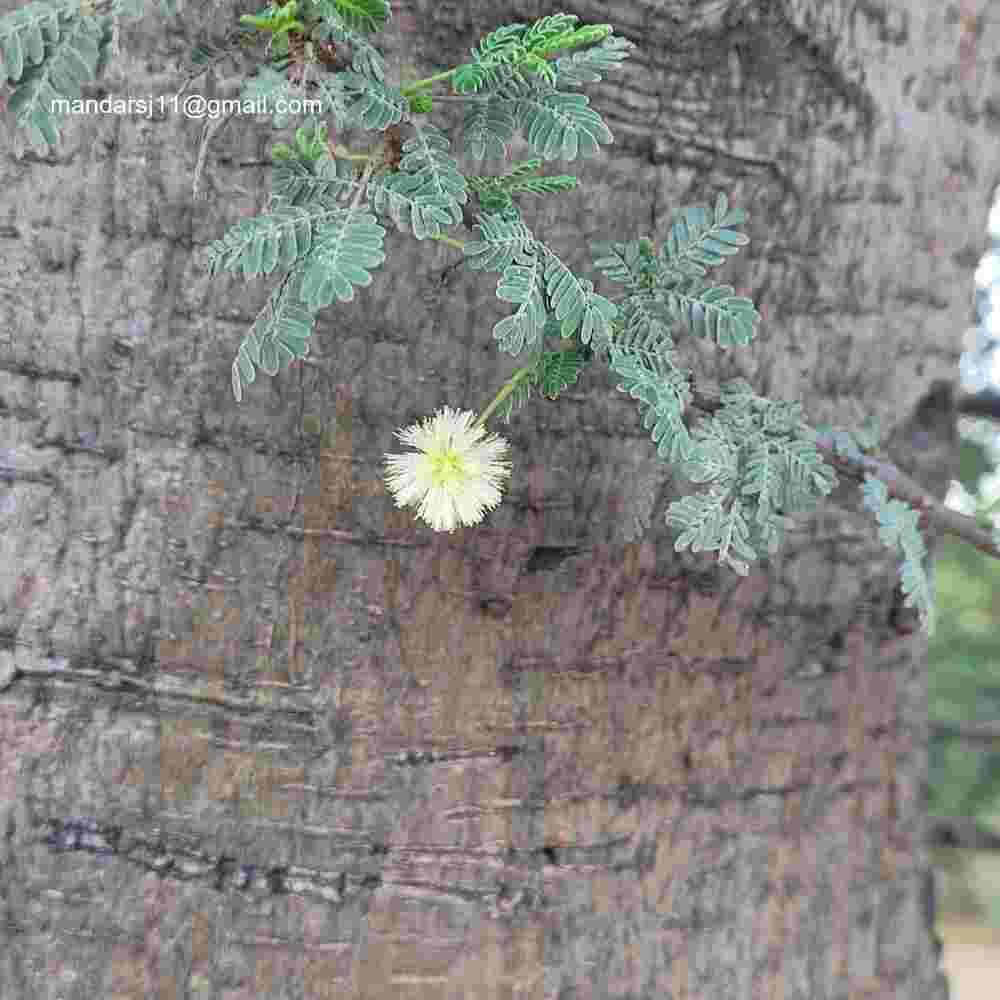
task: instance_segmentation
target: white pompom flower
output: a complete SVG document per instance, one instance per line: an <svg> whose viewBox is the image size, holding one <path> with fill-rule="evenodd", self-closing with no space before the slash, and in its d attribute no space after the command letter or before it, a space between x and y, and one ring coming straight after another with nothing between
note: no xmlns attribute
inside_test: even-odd
<svg viewBox="0 0 1000 1000"><path fill-rule="evenodd" d="M481 425L472 426L477 417L474 412L454 410L446 406L431 418L394 433L406 444L419 449L417 454L386 455L387 467L386 481L398 507L420 505L417 514L437 531L453 531L459 524L470 525L480 522L487 510L495 508L500 502L503 482L510 476L511 466L505 458L510 444L500 436L488 435Z"/></svg>

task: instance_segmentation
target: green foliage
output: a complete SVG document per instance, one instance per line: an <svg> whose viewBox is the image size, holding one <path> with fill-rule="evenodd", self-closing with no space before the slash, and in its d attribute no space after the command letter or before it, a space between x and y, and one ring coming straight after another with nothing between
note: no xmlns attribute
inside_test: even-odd
<svg viewBox="0 0 1000 1000"><path fill-rule="evenodd" d="M904 559L900 569L906 605L916 607L929 636L934 634L934 602L933 585L923 567L923 561L927 553L925 544L918 530L919 513L902 500L889 498L887 488L883 482L871 476L866 476L862 488L865 506L874 512L879 522L879 537L888 548L898 547L902 551Z"/></svg>
<svg viewBox="0 0 1000 1000"><path fill-rule="evenodd" d="M536 82L530 82L511 76L500 84L494 93L475 102L466 110L464 128L466 154L475 159L501 154L517 128L522 130L532 150L547 160L559 158L573 161L579 155L586 157L598 154L601 143L611 143L614 137L597 112L587 106L590 100L583 95L563 93Z"/></svg>
<svg viewBox="0 0 1000 1000"><path fill-rule="evenodd" d="M339 212L337 208L300 207L291 205L281 205L272 212L242 220L229 230L225 236L209 245L207 251L209 275L214 275L220 271L241 268L244 276L249 278L271 273L280 265L283 270L292 268L312 247L314 230L324 218Z"/></svg>
<svg viewBox="0 0 1000 1000"><path fill-rule="evenodd" d="M548 160L575 160L578 151L582 156L596 156L600 151L599 142L614 142L614 137L597 112L587 106L591 100L581 94L563 94L554 92L537 101L521 103L521 123L527 130L525 135L531 148Z"/></svg>
<svg viewBox="0 0 1000 1000"><path fill-rule="evenodd" d="M684 410L691 398L689 379L690 371L676 367L668 351L626 351L613 344L611 351L611 368L624 380L617 385L618 390L640 400L644 428L650 430L659 456L672 465L685 461L692 455L693 441L682 418Z"/></svg>
<svg viewBox="0 0 1000 1000"><path fill-rule="evenodd" d="M212 243L207 250L209 274L240 268L247 278L272 273L279 265L284 271L302 263L301 300L315 310L334 301L352 301L355 285L368 286L373 280L368 268L381 264L386 259L382 248L385 231L370 213L330 206L323 202L315 202L304 208L282 200L273 211L257 217L242 220L221 239Z"/></svg>
<svg viewBox="0 0 1000 1000"><path fill-rule="evenodd" d="M8 101L8 109L15 113L18 124L29 131L34 141L41 140L54 147L60 138L59 127L63 114L52 105L52 101L81 99L81 85L95 77L103 45L107 45L103 21L94 17L70 17L62 10L50 8L47 4L34 3L0 20L0 46L4 75L19 84Z"/></svg>
<svg viewBox="0 0 1000 1000"><path fill-rule="evenodd" d="M244 81L240 95L241 100L259 102L264 106L273 107L272 122L276 128L284 128L291 118L290 112L277 110L299 98L299 90L286 75L267 65L261 65L254 76ZM323 110L336 113L345 109L344 96L340 87L335 88L328 86L319 86L310 99L323 101Z"/></svg>
<svg viewBox="0 0 1000 1000"><path fill-rule="evenodd" d="M531 159L518 164L508 173L500 177L467 177L466 181L468 188L475 192L484 210L488 213L499 213L513 207L514 203L511 196L516 193L527 193L542 195L571 190L577 186L578 180L575 176L567 175L541 177L531 176L541 167L541 159Z"/></svg>
<svg viewBox="0 0 1000 1000"><path fill-rule="evenodd" d="M710 286L701 280L707 273L706 266L717 266L749 241L748 236L730 228L746 220L742 210L729 210L727 196L721 192L717 197L713 216L702 206L684 208L672 226L661 255L653 251L648 240L624 244L594 243L595 266L603 270L613 280L628 284L632 293L626 320L624 347L650 349L669 341L667 330L674 321L682 321L695 336L710 336L722 347L749 343L754 335L754 324L760 317L750 299L735 295L732 286Z"/></svg>
<svg viewBox="0 0 1000 1000"><path fill-rule="evenodd" d="M448 138L438 129L427 123L415 123L415 136L403 143L399 171L378 177L369 187L371 203L376 212L389 215L400 231L409 231L416 239L421 240L440 234L442 225L453 225L462 221L462 207L468 200L465 179L459 171L457 161L450 155Z"/></svg>
<svg viewBox="0 0 1000 1000"><path fill-rule="evenodd" d="M520 306L516 312L494 326L494 336L498 341L502 350L517 354L526 349L531 349L540 341L546 318L543 278L534 258L525 258L524 263L511 263L505 268L496 292L497 297Z"/></svg>
<svg viewBox="0 0 1000 1000"><path fill-rule="evenodd" d="M590 99L583 95L562 93L557 91L532 93L529 84L509 82L506 90L517 94L518 125L522 129L531 148L546 160L556 159L575 160L578 154L587 157L596 155L600 150L599 143L613 143L613 136L599 115L588 106Z"/></svg>
<svg viewBox="0 0 1000 1000"><path fill-rule="evenodd" d="M328 152L327 131L325 124L311 129L303 126L296 130L296 149L282 143L275 144L272 148L272 157L275 161L299 159L311 163L316 162Z"/></svg>
<svg viewBox="0 0 1000 1000"><path fill-rule="evenodd" d="M595 266L603 270L606 277L613 281L627 284L632 292L637 292L644 288L652 287L653 280L658 272L658 266L651 241L647 238L642 238L637 241L626 243L599 241L592 244L591 248L594 253L602 256L595 257Z"/></svg>
<svg viewBox="0 0 1000 1000"><path fill-rule="evenodd" d="M20 81L26 68L38 65L45 57L46 41L53 44L59 41L62 27L58 10L45 3L31 3L0 20L0 74L14 82Z"/></svg>
<svg viewBox="0 0 1000 1000"><path fill-rule="evenodd" d="M348 30L355 33L375 34L384 28L391 18L391 10L389 0L313 0L312 5L317 15L329 21L338 21Z"/></svg>
<svg viewBox="0 0 1000 1000"><path fill-rule="evenodd" d="M536 239L520 218L501 214L479 217L477 225L483 237L483 241L466 243L463 250L470 269L502 271L502 277L497 289L497 297L521 306L515 314L499 322L493 330L502 350L515 354L535 348L540 340L548 312L552 311L560 324L561 335L567 338L580 331L581 342L605 344L610 339L611 323L618 311L613 303L593 291L593 282L578 279L549 248Z"/></svg>
<svg viewBox="0 0 1000 1000"><path fill-rule="evenodd" d="M458 67L452 80L457 93L471 93L504 79L505 75L496 71L501 67L513 68L518 79L524 79L520 72L522 68L532 74L537 74L551 86L556 86L558 70L547 62L547 57L560 49L569 49L596 42L606 40L613 30L611 25L588 26L574 31L573 26L578 19L576 15L557 14L540 19L529 26L520 23L501 27L485 37L477 48L472 51L473 62ZM593 67L600 65L600 59L593 59ZM612 65L605 54L605 65Z"/></svg>
<svg viewBox="0 0 1000 1000"><path fill-rule="evenodd" d="M708 336L714 339L720 347L748 344L754 335L754 321L760 318L750 299L736 295L732 286L708 286L696 279L690 279L683 285L666 292L666 303L672 318L685 320L694 334L700 337Z"/></svg>
<svg viewBox="0 0 1000 1000"><path fill-rule="evenodd" d="M272 173L272 204L289 204L304 207L311 203L326 203L340 198L357 186L350 162L332 159L327 155L314 160L305 156L295 156L296 151L285 145L288 155L275 163Z"/></svg>
<svg viewBox="0 0 1000 1000"><path fill-rule="evenodd" d="M348 71L337 75L349 97L354 97L355 101L342 117L346 126L383 131L391 125L399 123L405 115L409 114L408 100L397 89L359 73Z"/></svg>
<svg viewBox="0 0 1000 1000"><path fill-rule="evenodd" d="M502 419L509 424L512 413L523 406L530 398L534 389L538 387L546 398L554 401L567 388L577 382L580 373L589 363L583 349L573 347L562 351L536 351L532 356L530 365L521 371L503 405ZM544 336L559 334L560 324L550 316L543 331Z"/></svg>
<svg viewBox="0 0 1000 1000"><path fill-rule="evenodd" d="M285 0L241 20L269 41L269 59L243 87L242 98L276 104L304 96L300 85L289 80L289 38L301 43L308 59L321 39L352 51L351 70L313 73L309 93L340 126L385 132L385 157L365 172L363 187L349 162L330 156L325 123L309 114L295 133L295 145L275 144L271 203L264 214L240 221L206 250L209 275L238 270L247 278L287 272L237 351L231 381L237 401L260 369L270 375L306 354L316 312L334 301L349 302L385 259L383 221L417 240L446 239L441 230L460 222L471 192L483 209L475 219L480 238L462 246L468 268L499 272L496 296L517 308L493 327L500 350L529 357L508 385L506 418L538 388L547 398L556 399L596 357L606 355L620 390L635 398L661 459L702 490L670 504L666 522L679 530L674 548L710 552L740 573L780 543L787 514L810 509L833 489L837 476L821 459L816 445L825 438L842 453L857 456L877 443L877 431L867 427L854 436L827 426L813 433L802 423L800 404L764 400L739 378L723 386L720 407L692 430L684 418L691 400L690 371L681 364L673 339L677 328L726 348L751 343L759 316L752 301L707 276L749 243L743 209L731 209L725 194L718 194L713 207L682 207L659 248L649 239L593 245L595 267L626 290L620 305L599 294L525 225L514 199L523 194L543 197L575 188L575 176L536 176L542 161L594 156L614 137L586 96L559 90L599 81L636 47L605 25L578 26L576 15L558 14L495 29L472 52L472 61L449 72L455 93L468 95L464 116L464 153L473 160L504 156L519 130L536 156L500 177L463 176L446 135L423 118L434 106L422 80L402 89L386 82L384 59L367 37L387 25L391 12L388 0ZM55 97L76 97L107 58L111 18L84 12L76 0L35 4L0 18L0 72L17 85L9 103L20 124L53 144L58 138L56 115L47 109ZM925 552L914 512L870 476L863 485L865 504L877 515L881 541L902 552L903 592L933 630L933 593L922 563ZM549 333L574 342L563 352L541 350ZM115 0L111 12L141 12L144 0ZM274 125L284 128L291 115L274 111ZM401 129L413 130L399 148ZM338 202L353 193L349 208Z"/></svg>
<svg viewBox="0 0 1000 1000"><path fill-rule="evenodd" d="M557 320L561 322L560 334L565 339L578 333L583 344L605 346L610 342L612 331L612 321L618 313L618 307L609 300L593 291L593 283L587 279L578 279L554 253L542 243L537 246L545 256L544 275L546 294L549 306Z"/></svg>
<svg viewBox="0 0 1000 1000"><path fill-rule="evenodd" d="M367 287L373 280L369 268L379 266L385 259L383 241L386 231L371 214L354 209L342 210L339 217L322 225L319 229L315 245L305 262L302 284L301 300L314 309L328 305L335 299L341 302L353 301L355 286Z"/></svg>
<svg viewBox="0 0 1000 1000"><path fill-rule="evenodd" d="M579 29L551 32L539 48L533 49L537 57L544 57L562 49L571 49L601 41L613 32L613 27L608 24L587 26ZM576 16L564 14L542 19L531 27L526 37L534 47L536 38L548 31L554 22L560 18L575 22Z"/></svg>
<svg viewBox="0 0 1000 1000"><path fill-rule="evenodd" d="M576 383L580 372L586 364L578 350L571 349L557 352L544 352L541 357L538 373L538 382L543 395L550 400L555 400L569 386Z"/></svg>
<svg viewBox="0 0 1000 1000"><path fill-rule="evenodd" d="M464 112L463 130L465 155L477 160L481 160L487 157L502 158L518 127L515 102L495 99L471 102Z"/></svg>
<svg viewBox="0 0 1000 1000"><path fill-rule="evenodd" d="M353 54L352 68L358 73L380 83L385 83L385 64L381 52L365 38L364 18L353 18L346 22L330 19L322 22L318 30L318 38L339 44L349 46ZM387 2L384 10L389 11Z"/></svg>
<svg viewBox="0 0 1000 1000"><path fill-rule="evenodd" d="M89 13L79 0L54 0L50 2L33 2L0 18L0 79L17 84L8 101L8 109L15 113L18 125L26 130L34 141L56 146L60 138L59 127L64 113L52 107L52 100L80 100L82 85L94 79L105 62L111 39L112 16L137 16L143 13L146 0L115 0L108 12L100 15ZM161 9L174 13L174 0L160 0Z"/></svg>
<svg viewBox="0 0 1000 1000"><path fill-rule="evenodd" d="M434 105L431 95L423 94L416 94L408 97L408 106L411 114L426 114L433 110Z"/></svg>
<svg viewBox="0 0 1000 1000"><path fill-rule="evenodd" d="M568 87L580 86L585 83L599 82L610 70L617 69L635 46L632 42L619 36L607 36L601 44L585 50L576 52L571 56L564 56L556 61L557 75L557 86Z"/></svg>
<svg viewBox="0 0 1000 1000"><path fill-rule="evenodd" d="M744 223L746 216L742 209L729 210L727 196L721 192L717 197L713 217L704 206L685 207L673 224L663 247L662 265L657 276L656 287L663 295L672 319L683 319L696 336L714 338L720 347L748 344L754 335L753 323L760 318L751 300L736 295L730 285L710 287L701 280L707 275L706 267L717 267L749 242L749 237L730 227Z"/></svg>
<svg viewBox="0 0 1000 1000"><path fill-rule="evenodd" d="M674 546L678 551L689 545L693 551L719 551L719 562L726 562L742 576L749 572L748 562L759 558L764 551L776 552L785 528L784 514L814 509L817 499L830 493L836 484L836 474L823 462L814 442L801 425L801 407L799 403L776 402L755 395L746 380L736 379L722 386L722 407L693 430L690 444L684 439L677 445L688 453L682 460L681 475L695 483L710 484L708 493L685 497L668 507L667 522L683 529ZM676 420L666 429L675 428Z"/></svg>
<svg viewBox="0 0 1000 1000"><path fill-rule="evenodd" d="M282 6L272 4L259 15L244 15L240 17L240 22L259 31L267 32L273 34L276 38L292 31L304 31L305 25L295 17L298 6L298 0L287 0L286 4Z"/></svg>
<svg viewBox="0 0 1000 1000"><path fill-rule="evenodd" d="M724 263L726 258L737 253L739 247L749 244L749 237L731 228L746 222L746 215L743 209L729 210L727 196L723 193L718 193L713 216L703 205L681 209L672 225L663 249L666 262L666 273L689 277L704 277L707 273L703 265L718 266Z"/></svg>

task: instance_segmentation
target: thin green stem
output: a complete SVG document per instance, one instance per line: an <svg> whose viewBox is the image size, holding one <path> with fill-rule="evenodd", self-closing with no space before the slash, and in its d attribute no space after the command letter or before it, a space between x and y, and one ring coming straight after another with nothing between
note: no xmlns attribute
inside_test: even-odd
<svg viewBox="0 0 1000 1000"><path fill-rule="evenodd" d="M514 390L519 382L523 380L534 371L536 366L533 364L517 370L511 378L507 381L493 400L474 423L473 427L479 426L485 428L486 420L493 412Z"/></svg>
<svg viewBox="0 0 1000 1000"><path fill-rule="evenodd" d="M408 97L440 80L446 80L453 76L457 71L459 67L455 68L409 84L400 91L404 97Z"/></svg>
<svg viewBox="0 0 1000 1000"><path fill-rule="evenodd" d="M473 427L479 426L485 428L486 420L514 390L519 382L535 371L536 365L532 364L517 370L513 375L501 388L496 396L474 423ZM431 237L459 249L464 247L465 243L440 234Z"/></svg>
<svg viewBox="0 0 1000 1000"><path fill-rule="evenodd" d="M433 100L436 103L442 101L456 101L460 102L481 101L487 101L491 100L490 94L482 95L473 94L469 95L453 95L433 94Z"/></svg>
<svg viewBox="0 0 1000 1000"><path fill-rule="evenodd" d="M401 90L401 94L405 97L409 97L418 91L427 87L440 80L446 80L452 77L462 66L458 66L446 71L442 72L433 76L411 83ZM547 60L561 49L557 48L541 54Z"/></svg>
<svg viewBox="0 0 1000 1000"><path fill-rule="evenodd" d="M337 158L354 161L366 161L372 158L373 154L356 154L351 152L345 147L338 145L334 145L333 154Z"/></svg>
<svg viewBox="0 0 1000 1000"><path fill-rule="evenodd" d="M464 250L465 242L440 234L436 234L431 237L457 249Z"/></svg>

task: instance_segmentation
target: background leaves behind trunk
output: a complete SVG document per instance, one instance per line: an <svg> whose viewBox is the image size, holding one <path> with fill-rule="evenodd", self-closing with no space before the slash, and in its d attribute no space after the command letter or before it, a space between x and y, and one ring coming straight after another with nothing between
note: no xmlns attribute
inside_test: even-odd
<svg viewBox="0 0 1000 1000"><path fill-rule="evenodd" d="M51 156L22 151L0 160L5 274L2 400L13 468L4 525L2 632L0 983L10 996L436 997L941 998L925 846L926 646L895 602L896 558L881 548L854 486L844 488L746 580L674 549L662 512L678 494L630 400L597 365L557 404L531 403L502 431L513 444L514 484L482 527L439 537L393 506L380 476L395 431L445 405L481 408L516 365L487 335L506 311L491 276L453 268L457 251L397 234L371 288L321 314L307 364L254 384L238 406L228 394L231 359L272 285L204 275L197 252L267 200L270 123L237 118L212 139L198 201L190 193L203 124L172 113L152 119L82 115ZM919 410L935 380L954 381L985 208L997 171L995 24L914 0L886 11L810 5L411 3L383 42L390 68L412 65L421 76L460 62L493 27L569 9L587 23L610 23L640 47L621 72L584 91L616 136L599 158L574 165L581 189L523 209L526 221L577 274L591 275L590 242L664 233L674 209L726 193L750 214L751 245L725 275L766 317L753 347L726 352L688 343L693 367L721 380L742 375L768 396L804 400L810 421L851 425L872 412L888 430L897 463L944 495L955 454L953 414ZM153 14L122 27L122 56L85 96L174 93L182 57L250 8L232 3L201 27ZM193 83L205 97L234 96L239 74ZM434 118L457 137L458 105Z"/></svg>

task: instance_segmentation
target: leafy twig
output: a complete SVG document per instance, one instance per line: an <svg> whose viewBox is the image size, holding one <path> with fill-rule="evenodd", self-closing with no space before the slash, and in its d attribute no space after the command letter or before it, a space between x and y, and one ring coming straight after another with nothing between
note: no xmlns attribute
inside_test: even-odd
<svg viewBox="0 0 1000 1000"><path fill-rule="evenodd" d="M816 447L840 473L860 483L868 476L873 476L885 483L890 496L905 501L915 509L921 511L930 524L945 532L958 536L986 554L1000 560L1000 548L991 533L980 527L975 519L947 507L918 483L903 473L895 464L874 456L863 455L847 456L835 450L833 443L820 436L816 436ZM704 383L696 383L692 387L692 406L711 414L721 408L721 394ZM805 430L815 434L811 428L802 425Z"/></svg>

